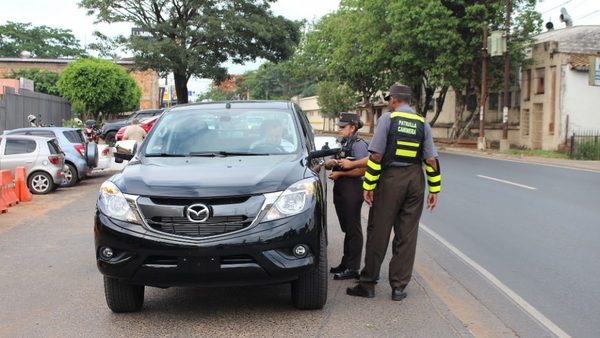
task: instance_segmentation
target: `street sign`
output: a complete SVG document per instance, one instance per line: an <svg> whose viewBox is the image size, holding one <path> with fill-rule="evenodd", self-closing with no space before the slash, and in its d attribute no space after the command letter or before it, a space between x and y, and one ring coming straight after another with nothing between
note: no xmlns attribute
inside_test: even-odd
<svg viewBox="0 0 600 338"><path fill-rule="evenodd" d="M490 56L502 56L505 52L507 48L506 39L503 35L503 31L493 31L488 38L488 52Z"/></svg>

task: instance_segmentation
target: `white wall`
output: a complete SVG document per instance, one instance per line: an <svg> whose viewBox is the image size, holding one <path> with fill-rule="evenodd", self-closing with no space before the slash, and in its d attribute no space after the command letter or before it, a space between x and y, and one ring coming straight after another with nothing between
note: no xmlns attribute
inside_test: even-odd
<svg viewBox="0 0 600 338"><path fill-rule="evenodd" d="M564 104L562 114L564 117L567 113L569 117L569 126L570 134L573 130L582 129L600 129L600 86L589 86L589 74L586 72L581 72L570 70L566 70L564 79L565 83L563 97Z"/></svg>

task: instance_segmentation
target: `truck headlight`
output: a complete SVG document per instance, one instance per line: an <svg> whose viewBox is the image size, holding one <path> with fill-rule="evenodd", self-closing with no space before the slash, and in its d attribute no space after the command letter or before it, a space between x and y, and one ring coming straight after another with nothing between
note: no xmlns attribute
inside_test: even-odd
<svg viewBox="0 0 600 338"><path fill-rule="evenodd" d="M101 211L109 217L112 218L127 222L141 224L138 214L135 210L135 198L130 196L126 197L115 184L109 181L106 181L101 185L100 190L98 206Z"/></svg>
<svg viewBox="0 0 600 338"><path fill-rule="evenodd" d="M267 210L266 214L262 218L261 222L271 221L299 214L311 207L315 202L315 195L317 182L316 178L309 178L297 182L286 189L283 193L279 194L274 202L269 202L269 196L273 196L272 194L268 194L267 199L268 204L265 209Z"/></svg>

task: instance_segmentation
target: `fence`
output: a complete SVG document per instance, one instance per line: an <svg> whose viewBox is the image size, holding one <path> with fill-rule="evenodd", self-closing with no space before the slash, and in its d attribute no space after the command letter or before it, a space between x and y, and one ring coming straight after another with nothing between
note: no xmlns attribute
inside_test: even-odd
<svg viewBox="0 0 600 338"><path fill-rule="evenodd" d="M573 133L571 137L570 148L570 159L591 160L600 160L600 130L580 130Z"/></svg>
<svg viewBox="0 0 600 338"><path fill-rule="evenodd" d="M0 96L0 135L5 130L31 126L26 117L31 114L35 115L38 123L53 124L61 127L63 119L70 119L72 114L68 101L60 97L25 90L21 90L19 94L15 93L14 89L9 87L4 87L4 94Z"/></svg>

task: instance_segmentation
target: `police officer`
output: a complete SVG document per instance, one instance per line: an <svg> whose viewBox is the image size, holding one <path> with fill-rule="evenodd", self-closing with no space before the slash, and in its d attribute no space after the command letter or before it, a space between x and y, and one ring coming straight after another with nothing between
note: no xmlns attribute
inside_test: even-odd
<svg viewBox="0 0 600 338"><path fill-rule="evenodd" d="M357 133L362 124L357 115L353 113L342 113L338 124L339 134L342 138L341 143L342 147L335 159L328 160L325 164L325 169L333 169L328 178L334 180L333 197L334 203L341 228L344 233L343 257L341 263L336 267L331 268L330 272L335 274L334 279L338 280L358 278L363 245L363 236L361 222L361 207L363 203L362 178L365 172L365 168L346 170L338 166L338 161L342 159L358 160L368 157L368 146L366 142L358 137Z"/></svg>
<svg viewBox="0 0 600 338"><path fill-rule="evenodd" d="M392 288L392 299L398 301L406 297L405 289L411 278L416 249L418 226L424 203L424 187L423 162L425 166L429 188L427 199L428 209L433 210L437 203L437 195L441 188L441 173L436 151L431 134L431 128L422 116L416 114L409 106L411 91L409 87L401 85L392 85L386 98L390 111L380 118L369 148L371 154L367 161L367 169L363 181L364 199L371 207L367 229L365 265L360 275L360 281L355 287L347 289L347 295L374 298L374 288L379 276L380 268L386 253L392 229L395 235L392 244L392 257L389 267L389 281Z"/></svg>

